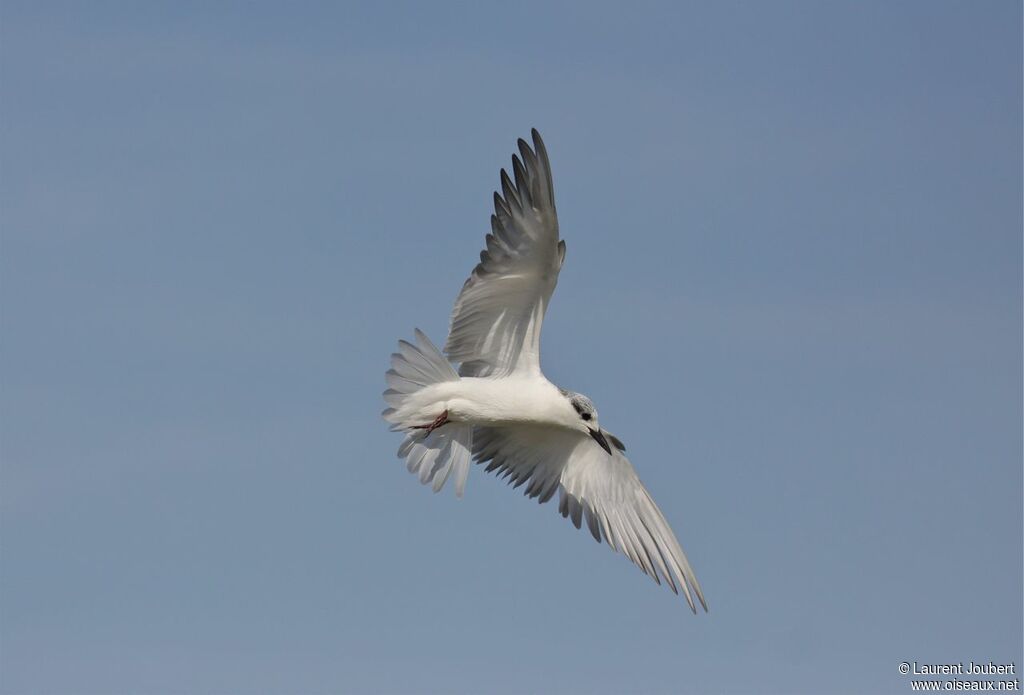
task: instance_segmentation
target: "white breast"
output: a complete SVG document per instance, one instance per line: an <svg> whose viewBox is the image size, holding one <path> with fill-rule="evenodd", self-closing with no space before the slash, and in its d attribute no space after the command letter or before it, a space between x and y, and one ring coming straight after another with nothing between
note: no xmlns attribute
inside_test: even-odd
<svg viewBox="0 0 1024 695"><path fill-rule="evenodd" d="M542 377L473 378L466 377L456 381L440 383L423 390L422 415L426 421L447 410L451 421L487 425L534 423L573 427L578 419L569 402L554 385Z"/></svg>

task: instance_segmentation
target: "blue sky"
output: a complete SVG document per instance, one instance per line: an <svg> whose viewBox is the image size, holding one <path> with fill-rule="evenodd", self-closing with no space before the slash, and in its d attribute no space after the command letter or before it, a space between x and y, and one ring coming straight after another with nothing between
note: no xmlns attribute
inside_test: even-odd
<svg viewBox="0 0 1024 695"><path fill-rule="evenodd" d="M4 3L0 11L0 690L5 693L213 692L676 693L908 692L899 662L1018 661L1022 652L1021 5L999 2L398 4ZM568 258L544 328L544 367L553 381L591 396L672 523L703 584L711 613L693 617L682 601L556 515L474 468L463 501L422 488L393 456L399 440L379 418L389 352L418 325L440 343L453 299L481 249L498 170L533 126L546 136Z"/></svg>

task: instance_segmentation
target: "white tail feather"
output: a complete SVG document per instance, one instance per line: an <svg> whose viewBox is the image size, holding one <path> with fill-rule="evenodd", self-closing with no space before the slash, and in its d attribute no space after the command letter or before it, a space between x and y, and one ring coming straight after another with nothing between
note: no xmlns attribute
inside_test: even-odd
<svg viewBox="0 0 1024 695"><path fill-rule="evenodd" d="M456 495L462 497L470 464L472 449L472 425L449 423L429 433L422 430L409 430L409 424L398 417L397 413L411 396L426 387L439 382L459 380L458 373L421 330L415 329L416 345L400 339L398 352L391 355L391 368L386 373L388 388L382 396L389 407L381 413L394 429L408 431L398 450L398 457L406 460L408 470L419 478L422 484L432 484L434 492L438 492L453 473Z"/></svg>

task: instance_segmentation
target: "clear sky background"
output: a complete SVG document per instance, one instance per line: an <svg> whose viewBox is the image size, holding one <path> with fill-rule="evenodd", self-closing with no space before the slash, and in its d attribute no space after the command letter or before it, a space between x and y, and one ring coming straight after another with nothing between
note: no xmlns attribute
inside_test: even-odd
<svg viewBox="0 0 1024 695"><path fill-rule="evenodd" d="M0 9L0 294L2 322L0 412L0 688L4 693L421 692L451 693L910 692L899 662L1022 661L1021 8L1020 2L439 4L4 3ZM711 613L692 616L683 601L559 517L474 467L464 500L423 489L394 456L399 440L379 417L389 352L417 326L442 342L452 301L481 249L499 169L534 125L549 146L567 261L544 328L544 369L555 382L592 396L677 532L706 591Z"/></svg>

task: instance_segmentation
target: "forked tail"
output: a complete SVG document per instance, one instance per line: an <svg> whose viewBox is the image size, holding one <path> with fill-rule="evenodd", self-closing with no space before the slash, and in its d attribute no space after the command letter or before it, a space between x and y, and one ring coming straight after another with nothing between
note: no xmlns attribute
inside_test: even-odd
<svg viewBox="0 0 1024 695"><path fill-rule="evenodd" d="M392 425L390 429L406 432L406 436L398 450L398 457L406 460L408 471L417 475L422 484L432 484L434 492L438 492L453 473L456 495L462 497L470 465L472 446L472 424L448 423L432 431L417 429L401 415L409 408L403 408L422 388L445 381L457 381L459 376L448 361L420 329L415 329L416 345L403 340L399 340L399 351L391 355L391 368L386 373L388 388L382 396L389 407L381 415Z"/></svg>

